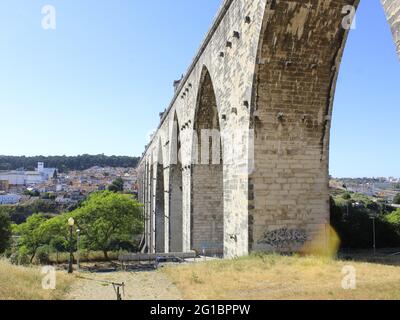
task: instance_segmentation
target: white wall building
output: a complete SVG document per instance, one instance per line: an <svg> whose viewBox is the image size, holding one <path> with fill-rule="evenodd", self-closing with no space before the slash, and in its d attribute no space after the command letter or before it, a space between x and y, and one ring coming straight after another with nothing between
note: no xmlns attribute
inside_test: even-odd
<svg viewBox="0 0 400 320"><path fill-rule="evenodd" d="M54 177L54 175L57 171L57 169L55 168L45 168L44 163L42 162L38 162L38 166L37 171L38 172L47 176L47 179L50 179Z"/></svg>
<svg viewBox="0 0 400 320"><path fill-rule="evenodd" d="M58 170L55 168L45 168L43 163L39 161L37 171L29 171L19 170L0 172L0 180L4 180L8 181L10 186L20 186L33 185L45 182L50 179L54 177L54 175Z"/></svg>
<svg viewBox="0 0 400 320"><path fill-rule="evenodd" d="M0 195L0 205L10 205L19 203L21 199L21 196L12 194L7 194L3 195Z"/></svg>

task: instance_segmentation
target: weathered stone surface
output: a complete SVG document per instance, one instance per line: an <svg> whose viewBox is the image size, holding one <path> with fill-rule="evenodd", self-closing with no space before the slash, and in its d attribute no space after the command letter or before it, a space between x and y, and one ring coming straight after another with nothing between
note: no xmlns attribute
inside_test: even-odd
<svg viewBox="0 0 400 320"><path fill-rule="evenodd" d="M329 152L329 139L333 100L340 63L349 28L350 6L357 7L359 0L252 0L226 0L193 63L175 91L175 97L164 114L160 125L142 157L139 167L141 181L140 200L144 203L147 251L186 251L209 246L222 247L226 257L246 255L250 250L279 251L297 251L329 224L328 168ZM399 0L382 0L399 48ZM204 141L199 138L204 130L213 138ZM213 146L220 144L222 152L213 154ZM164 220L159 220L162 203L163 196ZM158 162L162 159L163 179ZM204 157L208 150L210 158Z"/></svg>
<svg viewBox="0 0 400 320"><path fill-rule="evenodd" d="M388 20L391 26L392 33L397 47L397 52L400 59L400 0L382 0L382 3L386 13L387 17Z"/></svg>

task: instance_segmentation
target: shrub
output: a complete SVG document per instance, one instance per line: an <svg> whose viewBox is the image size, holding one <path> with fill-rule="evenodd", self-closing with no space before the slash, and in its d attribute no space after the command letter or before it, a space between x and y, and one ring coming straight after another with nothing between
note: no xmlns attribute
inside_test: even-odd
<svg viewBox="0 0 400 320"><path fill-rule="evenodd" d="M42 246L37 249L36 258L37 262L40 264L50 264L50 247L47 245L43 246Z"/></svg>
<svg viewBox="0 0 400 320"><path fill-rule="evenodd" d="M370 217L371 214L375 214L376 240L377 247L395 247L400 245L400 211L398 215L392 214L386 216L382 215L375 211L368 209L363 206L358 207L338 205L331 197L331 223L338 234L341 241L341 247L348 248L371 248L373 243L373 223ZM396 227L396 221L398 221L398 227Z"/></svg>
<svg viewBox="0 0 400 320"><path fill-rule="evenodd" d="M24 246L21 246L16 253L12 255L11 260L12 263L20 265L26 265L30 264L30 257L28 248Z"/></svg>
<svg viewBox="0 0 400 320"><path fill-rule="evenodd" d="M8 247L9 249L12 232L11 229L11 223L10 218L7 212L3 212L1 209L0 214L0 254L5 252L5 251Z"/></svg>
<svg viewBox="0 0 400 320"><path fill-rule="evenodd" d="M11 264L17 265L18 263L18 252L14 252L9 256L9 260Z"/></svg>
<svg viewBox="0 0 400 320"><path fill-rule="evenodd" d="M389 224L393 225L394 228L397 234L400 236L400 209L396 210L398 211L393 212L385 217L385 219Z"/></svg>
<svg viewBox="0 0 400 320"><path fill-rule="evenodd" d="M342 196L343 199L350 200L351 198L351 194L349 192L345 192Z"/></svg>
<svg viewBox="0 0 400 320"><path fill-rule="evenodd" d="M90 251L86 249L80 249L77 254L78 254L80 260L83 261L89 261L89 257Z"/></svg>

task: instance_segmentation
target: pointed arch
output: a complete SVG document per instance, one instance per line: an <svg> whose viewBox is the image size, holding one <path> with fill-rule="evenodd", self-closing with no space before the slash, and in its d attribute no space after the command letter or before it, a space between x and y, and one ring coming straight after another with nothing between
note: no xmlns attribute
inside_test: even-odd
<svg viewBox="0 0 400 320"><path fill-rule="evenodd" d="M218 107L213 84L210 74L206 67L203 67L196 104L193 132L195 137L192 149L191 181L191 215L190 219L191 229L191 249L207 254L223 254L224 214L223 183L223 165Z"/></svg>
<svg viewBox="0 0 400 320"><path fill-rule="evenodd" d="M183 196L182 163L180 129L177 113L175 112L172 125L172 131L170 141L170 160L169 175L170 173L169 182L169 248L170 252L181 252L183 249Z"/></svg>
<svg viewBox="0 0 400 320"><path fill-rule="evenodd" d="M154 212L155 220L155 252L160 253L165 252L165 195L164 172L164 168L163 153L161 137L158 142L156 170L156 176L155 199L155 214Z"/></svg>

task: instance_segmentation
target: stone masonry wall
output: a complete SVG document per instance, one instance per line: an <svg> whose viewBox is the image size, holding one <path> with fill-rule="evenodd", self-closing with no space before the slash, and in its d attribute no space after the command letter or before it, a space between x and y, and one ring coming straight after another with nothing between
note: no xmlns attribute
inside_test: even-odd
<svg viewBox="0 0 400 320"><path fill-rule="evenodd" d="M336 74L336 60L344 42L345 30L340 27L343 18L342 9L344 3L354 4L350 1L302 2L304 1L278 1L266 11L265 24L257 76L254 117L255 142L255 171L250 177L249 182L253 191L251 196L253 208L249 212L252 222L251 226L252 232L251 249L267 251L297 251L320 230L324 230L329 221L328 158L324 148L324 137L330 121L330 98L333 80ZM282 242L279 237L273 237L278 233L287 238Z"/></svg>
<svg viewBox="0 0 400 320"><path fill-rule="evenodd" d="M223 246L223 184L222 165L194 165L192 169L193 182L192 187L192 210L191 225L192 236L191 234L192 244L191 248L200 252L204 249L212 249L213 252L218 251L222 252Z"/></svg>
<svg viewBox="0 0 400 320"><path fill-rule="evenodd" d="M170 197L170 219L169 230L170 252L182 252L183 238L182 240L183 232L182 209L182 203L183 199L182 194L182 165L171 165L170 182L170 187L169 191Z"/></svg>
<svg viewBox="0 0 400 320"><path fill-rule="evenodd" d="M329 224L328 181L329 155L329 142L333 100L340 62L348 32L342 25L348 14L344 8L349 5L358 5L358 0L225 0L190 67L182 80L155 133L146 148L139 166L145 181L141 184L146 190L141 191L146 219L146 244L149 252L155 252L155 228L164 229L164 251L199 249L205 241L223 243L224 257L244 256L251 250L298 251L306 241L311 240ZM208 124L202 128L220 129L223 150L220 167L200 166L193 162L195 140L193 132L199 128L198 123ZM382 0L400 55L399 30L399 0ZM179 169L172 162L171 142L173 135L173 124L176 117L179 121L179 132L181 147L181 164ZM157 169L154 165L161 153L163 155L164 185L162 196L156 188ZM164 197L164 225L156 226L154 217L156 197ZM183 192L174 193L180 181ZM204 104L199 113L199 104ZM205 69L207 80L205 85Z"/></svg>

